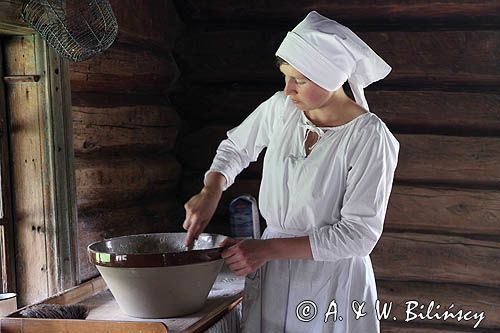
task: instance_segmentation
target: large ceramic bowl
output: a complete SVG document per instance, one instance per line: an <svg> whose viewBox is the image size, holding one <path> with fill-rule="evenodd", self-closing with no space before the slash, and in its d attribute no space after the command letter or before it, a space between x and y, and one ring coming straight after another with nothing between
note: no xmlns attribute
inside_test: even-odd
<svg viewBox="0 0 500 333"><path fill-rule="evenodd" d="M117 237L88 245L88 253L90 261L95 264L123 312L133 317L148 318L163 318L176 317L196 312L202 308L221 268L223 263L221 256L222 248L218 245L227 237L222 235L204 233L199 236L192 249L186 249L183 243L187 233L155 233Z"/></svg>

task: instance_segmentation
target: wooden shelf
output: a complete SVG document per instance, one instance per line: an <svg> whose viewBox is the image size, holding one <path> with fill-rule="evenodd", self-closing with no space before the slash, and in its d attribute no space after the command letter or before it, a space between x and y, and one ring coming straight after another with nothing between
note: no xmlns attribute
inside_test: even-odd
<svg viewBox="0 0 500 333"><path fill-rule="evenodd" d="M19 313L24 309L34 305L34 304L18 310L5 317L0 319L0 332L5 333L57 333L62 332L89 333L106 333L110 332L133 333L170 333L187 332L192 333L203 332L239 304L242 299L243 280L239 278L228 278L227 273L219 275L203 309L196 313L178 318L158 319L144 319L131 317L123 313L101 277L96 278L43 301L39 303L64 304L82 304L88 306L90 311L86 320L42 319L20 318Z"/></svg>

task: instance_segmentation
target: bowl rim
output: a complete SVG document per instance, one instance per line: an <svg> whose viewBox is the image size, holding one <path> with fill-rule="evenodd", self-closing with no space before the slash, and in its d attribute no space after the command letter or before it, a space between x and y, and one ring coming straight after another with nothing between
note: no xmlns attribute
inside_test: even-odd
<svg viewBox="0 0 500 333"><path fill-rule="evenodd" d="M114 253L98 251L93 248L98 244L109 241L116 240L122 238L127 238L140 236L174 234L188 234L185 232L174 232L170 233L151 233L135 234L110 238L91 243L87 247L87 251L90 262L97 266L130 268L179 266L214 261L222 258L221 253L226 247L216 247L205 249L192 250L179 252L140 253ZM203 233L199 236L210 236L221 237L221 241L228 237L227 236L213 233Z"/></svg>

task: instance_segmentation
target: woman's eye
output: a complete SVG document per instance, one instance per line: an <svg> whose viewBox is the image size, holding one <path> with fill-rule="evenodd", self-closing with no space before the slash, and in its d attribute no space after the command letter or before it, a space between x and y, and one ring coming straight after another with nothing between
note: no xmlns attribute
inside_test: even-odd
<svg viewBox="0 0 500 333"><path fill-rule="evenodd" d="M306 83L306 81L302 80L300 80L294 79L294 82L299 85L302 85ZM286 83L288 80L288 76L282 73L282 76Z"/></svg>

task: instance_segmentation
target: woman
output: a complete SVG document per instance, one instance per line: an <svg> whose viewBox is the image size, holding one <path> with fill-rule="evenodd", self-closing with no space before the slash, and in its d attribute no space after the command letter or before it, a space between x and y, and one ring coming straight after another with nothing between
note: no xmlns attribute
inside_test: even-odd
<svg viewBox="0 0 500 333"><path fill-rule="evenodd" d="M243 305L242 330L249 332L380 332L375 309L377 294L374 275L369 255L380 237L399 153L399 144L381 119L370 112L362 89L370 84L385 77L392 69L349 29L313 11L288 34L276 53L285 82L284 90L276 93L264 102L237 127L227 132L227 137L219 146L212 165L205 175L205 187L185 204L186 218L183 226L188 232L185 243L189 244L204 230L214 212L223 191L233 183L237 175L267 147L259 196L259 209L267 224L262 239L238 241L229 238L224 244L229 246L222 254L228 267L238 276L246 275ZM342 84L348 81L356 101L351 100L343 91Z"/></svg>

